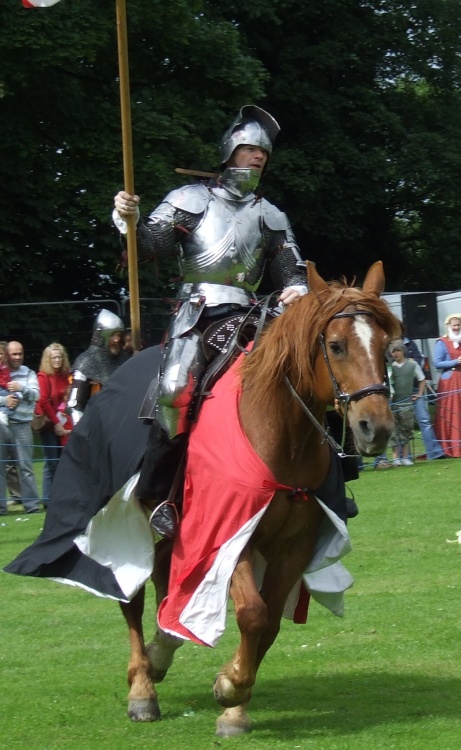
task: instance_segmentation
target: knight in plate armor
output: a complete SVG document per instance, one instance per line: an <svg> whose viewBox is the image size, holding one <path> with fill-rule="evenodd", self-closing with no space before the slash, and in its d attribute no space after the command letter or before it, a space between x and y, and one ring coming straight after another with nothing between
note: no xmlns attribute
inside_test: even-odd
<svg viewBox="0 0 461 750"><path fill-rule="evenodd" d="M126 218L136 214L138 251L141 258L178 255L183 284L178 292L178 309L170 324L165 345L165 358L156 396L155 415L137 489L138 498L151 510L161 507L151 518L152 527L165 536L173 536L174 509L163 501L168 497L175 469L184 451L188 432L191 401L206 364L200 335L210 323L230 315L234 311L247 309L256 303L256 293L267 265L274 290L281 290L278 300L281 307L291 304L307 291L305 267L286 215L257 193L260 180L267 166L280 127L268 112L254 105L244 105L221 140L219 176L216 181L188 185L174 190L144 220L139 215L139 197L121 191L115 197L114 222L121 233L126 234Z"/></svg>
<svg viewBox="0 0 461 750"><path fill-rule="evenodd" d="M91 396L96 392L100 390L115 370L130 357L123 349L124 337L124 324L120 317L108 310L102 309L95 318L90 346L76 358L71 369L72 383L68 404L68 408L74 425L78 423Z"/></svg>

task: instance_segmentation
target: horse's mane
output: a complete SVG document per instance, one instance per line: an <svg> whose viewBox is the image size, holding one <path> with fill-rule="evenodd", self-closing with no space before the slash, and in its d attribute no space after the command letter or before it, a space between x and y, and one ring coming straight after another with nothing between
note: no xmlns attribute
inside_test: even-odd
<svg viewBox="0 0 461 750"><path fill-rule="evenodd" d="M332 317L351 305L355 306L372 314L377 324L393 339L399 336L401 331L400 323L383 300L372 293L365 292L359 288L348 285L344 280L328 282L328 289L316 296L312 291L291 305L266 329L254 350L244 358L241 369L242 385L245 390L251 389L252 405L281 412L287 408L291 398L286 387L281 387L285 374L299 393L311 394L313 383L313 368L319 349L319 337Z"/></svg>

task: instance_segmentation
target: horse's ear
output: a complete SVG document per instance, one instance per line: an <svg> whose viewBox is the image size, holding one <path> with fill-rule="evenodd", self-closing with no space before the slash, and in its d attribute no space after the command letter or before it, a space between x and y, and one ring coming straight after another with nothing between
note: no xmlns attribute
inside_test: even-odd
<svg viewBox="0 0 461 750"><path fill-rule="evenodd" d="M379 297L383 293L385 286L385 279L382 261L377 261L369 268L363 284L363 291L374 294Z"/></svg>
<svg viewBox="0 0 461 750"><path fill-rule="evenodd" d="M308 287L311 292L313 292L317 297L321 292L328 291L328 286L324 279L320 276L316 270L315 265L310 261L306 261L307 269Z"/></svg>

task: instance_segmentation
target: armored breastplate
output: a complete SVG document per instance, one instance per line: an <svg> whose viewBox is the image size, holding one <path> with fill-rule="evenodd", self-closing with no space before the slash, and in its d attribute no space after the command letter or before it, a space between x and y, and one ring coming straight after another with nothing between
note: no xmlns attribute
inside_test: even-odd
<svg viewBox="0 0 461 750"><path fill-rule="evenodd" d="M227 200L221 196L226 192L222 190L214 190L202 220L196 230L189 235L182 242L181 266L184 282L208 282L240 287L250 290L257 288L263 271L265 258L262 243L261 205L255 202L253 197L249 200L237 201Z"/></svg>

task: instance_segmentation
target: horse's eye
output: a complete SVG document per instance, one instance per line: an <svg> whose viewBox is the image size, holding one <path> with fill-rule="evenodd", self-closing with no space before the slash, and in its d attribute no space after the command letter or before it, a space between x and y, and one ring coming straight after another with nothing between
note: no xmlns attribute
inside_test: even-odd
<svg viewBox="0 0 461 750"><path fill-rule="evenodd" d="M333 355L337 356L342 354L343 352L342 346L339 343L335 342L330 342L329 345L330 350Z"/></svg>

